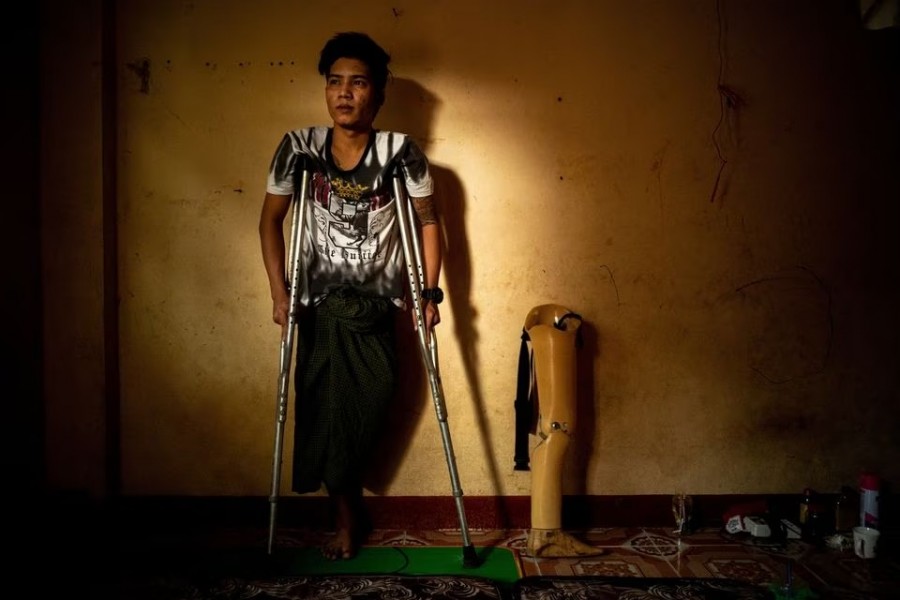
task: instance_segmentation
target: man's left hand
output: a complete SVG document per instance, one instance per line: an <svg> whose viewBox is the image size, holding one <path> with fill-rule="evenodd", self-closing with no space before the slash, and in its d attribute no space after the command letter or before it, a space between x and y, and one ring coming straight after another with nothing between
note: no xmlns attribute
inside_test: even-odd
<svg viewBox="0 0 900 600"><path fill-rule="evenodd" d="M421 303L426 332L427 333L431 332L435 326L440 323L440 313L437 305L428 300L422 300ZM410 311L413 323L414 330L417 330L417 321L415 311Z"/></svg>

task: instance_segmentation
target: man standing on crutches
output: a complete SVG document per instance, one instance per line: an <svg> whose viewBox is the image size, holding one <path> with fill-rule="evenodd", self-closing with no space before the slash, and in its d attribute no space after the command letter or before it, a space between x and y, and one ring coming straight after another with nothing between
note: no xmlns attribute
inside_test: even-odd
<svg viewBox="0 0 900 600"><path fill-rule="evenodd" d="M396 388L395 313L406 306L405 262L398 227L397 202L392 202L393 174L397 170L414 205L422 254L421 310L411 311L428 333L441 321L438 306L443 296L438 284L441 265L441 240L432 196L433 184L426 158L416 143L404 134L374 130L373 122L384 101L390 56L368 36L358 33L341 33L329 40L321 51L318 70L325 78L325 101L333 126L298 129L285 134L272 160L259 226L263 257L273 299L273 320L283 328L283 337L290 335L289 321L298 327L295 381L296 405L292 489L298 493L316 492L324 483L334 510L336 535L322 549L328 559L351 559L367 532L362 507L362 480ZM301 203L298 255L302 265L299 280L286 282L285 244L283 225L296 192L311 199ZM294 184L299 162L307 163L306 174ZM291 290L302 309L291 316ZM280 470L280 455L275 456L275 471ZM306 190L295 189L301 180L307 184Z"/></svg>

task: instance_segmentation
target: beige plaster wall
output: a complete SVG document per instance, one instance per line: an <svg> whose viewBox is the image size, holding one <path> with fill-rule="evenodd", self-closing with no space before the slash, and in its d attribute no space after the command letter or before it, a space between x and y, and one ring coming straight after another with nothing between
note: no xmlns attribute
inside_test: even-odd
<svg viewBox="0 0 900 600"><path fill-rule="evenodd" d="M513 404L521 326L530 307L547 302L564 304L585 318L578 401L581 423L566 471L566 493L608 494L796 492L806 486L833 491L867 467L896 479L900 453L896 443L897 269L888 221L896 218L897 180L888 167L898 154L887 133L898 123L886 100L887 81L849 5L808 2L478 2L264 2L144 0L118 3L119 140L118 188L122 471L125 494L265 495L270 485L279 330L270 323L270 303L255 230L270 156L286 129L327 122L316 53L334 31L363 29L389 49L395 78L377 126L409 132L421 142L433 163L446 238L441 364L453 440L466 495L529 494L529 474L513 471ZM409 350L404 387L371 491L391 495L446 495L450 492L438 429L414 354ZM96 391L85 382L64 403L62 390L50 389L51 406L84 429L98 418ZM58 460L95 466L55 476L56 484L96 487L95 438ZM92 242L82 249L89 269L67 279L64 265L48 264L72 293L89 294L97 284ZM93 209L79 202L71 235L90 235ZM94 304L86 301L78 312L93 332ZM69 135L80 136L90 120L70 124Z"/></svg>

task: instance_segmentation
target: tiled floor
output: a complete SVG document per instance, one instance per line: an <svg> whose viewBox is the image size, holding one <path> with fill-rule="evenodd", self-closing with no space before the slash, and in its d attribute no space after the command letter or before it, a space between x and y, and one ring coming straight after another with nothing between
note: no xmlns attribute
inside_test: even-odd
<svg viewBox="0 0 900 600"><path fill-rule="evenodd" d="M781 597L853 600L900 598L900 558L894 553L871 560L858 559L850 549L839 550L815 546L799 540L788 540L784 545L768 543L762 538L737 537L715 529L696 531L679 538L664 528L610 528L590 530L574 536L604 550L603 555L581 558L539 559L527 556L525 550L527 530L470 530L470 539L475 547L506 547L517 555L520 575L558 576L679 577L726 578L747 582L771 589L782 588L790 578L793 596ZM453 546L462 544L459 530L418 531L406 530L374 530L367 541L370 546ZM221 546L260 544L266 537L265 532L220 532L199 543ZM327 533L302 530L278 530L277 546L304 546L321 544Z"/></svg>
<svg viewBox="0 0 900 600"><path fill-rule="evenodd" d="M693 532L679 539L668 530L660 528L611 528L591 530L575 535L580 539L603 549L605 554L587 558L535 559L525 554L526 531L470 530L471 541L477 547L508 547L517 554L521 575L566 576L594 575L636 577L712 577L733 579L773 588L784 586L790 577L794 598L811 597L810 590L820 599L875 599L900 598L900 560L895 556L884 556L871 560L858 559L849 548L843 551L811 545L799 540L788 540L784 545L767 543L763 538L736 537L720 530L711 529ZM462 544L459 531L416 531L376 530L369 538L368 545L431 545L444 546ZM300 540L293 533L281 534L297 543L316 543L316 534L304 534Z"/></svg>
<svg viewBox="0 0 900 600"><path fill-rule="evenodd" d="M846 598L885 597L900 597L900 564L885 558L877 562L858 559L849 549L844 551L815 547L799 540L788 540L785 546L768 544L761 538L735 537L718 530L705 530L692 533L679 539L664 529L621 529L588 530L582 539L607 550L606 554L593 558L551 560L530 558L524 555L520 558L524 573L546 575L595 575L649 577L712 577L736 579L763 586L783 587L790 577L793 590L811 589L823 597Z"/></svg>

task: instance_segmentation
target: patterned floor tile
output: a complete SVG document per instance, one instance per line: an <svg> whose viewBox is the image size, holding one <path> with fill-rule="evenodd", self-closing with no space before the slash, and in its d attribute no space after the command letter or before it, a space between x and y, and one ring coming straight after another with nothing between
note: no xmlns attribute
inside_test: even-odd
<svg viewBox="0 0 900 600"><path fill-rule="evenodd" d="M668 563L659 560L653 556L649 557L635 554L625 549L612 550L604 556L593 558L587 558L576 561L572 566L573 575L589 575L651 577L670 577L675 575Z"/></svg>
<svg viewBox="0 0 900 600"><path fill-rule="evenodd" d="M668 560L678 555L685 547L687 543L673 537L656 533L652 531L644 531L630 539L623 546L645 557L662 560Z"/></svg>
<svg viewBox="0 0 900 600"><path fill-rule="evenodd" d="M641 528L605 528L601 529L592 529L575 535L592 545L602 547L617 547L622 545L634 537L645 531Z"/></svg>
<svg viewBox="0 0 900 600"><path fill-rule="evenodd" d="M667 535L681 540L692 547L707 546L729 546L735 544L734 540L723 537L723 532L719 529L714 529L710 528L691 531L680 536L674 535L670 530L650 528L645 530L660 535Z"/></svg>
<svg viewBox="0 0 900 600"><path fill-rule="evenodd" d="M647 572L656 571L655 566L649 569L644 565L640 559L621 557L609 557L603 560L584 560L573 564L572 569L573 575L584 576L638 577L645 577L662 576L660 575L648 575Z"/></svg>
<svg viewBox="0 0 900 600"><path fill-rule="evenodd" d="M416 535L412 535L406 530L391 529L389 530L377 530L372 532L366 541L366 545L379 546L403 546L434 545Z"/></svg>
<svg viewBox="0 0 900 600"><path fill-rule="evenodd" d="M624 547L607 549L605 554L594 557L572 558L536 558L521 556L522 571L526 575L561 576L606 575L637 577L667 577L675 575L665 560L639 555Z"/></svg>
<svg viewBox="0 0 900 600"><path fill-rule="evenodd" d="M828 588L839 590L854 590L866 593L872 598L885 597L900 597L900 561L895 557L878 558L874 560L864 560L857 557L850 551L842 552L825 552L811 553L800 565L800 569L806 571L816 580Z"/></svg>
<svg viewBox="0 0 900 600"><path fill-rule="evenodd" d="M774 569L763 561L755 558L739 558L718 557L708 559L705 563L706 568L714 577L738 580L760 585L782 582L782 576Z"/></svg>
<svg viewBox="0 0 900 600"><path fill-rule="evenodd" d="M684 577L709 577L733 579L758 585L783 584L786 579L786 561L740 546L735 546L730 548L701 546L699 547L687 547L670 559L670 564L677 575Z"/></svg>

